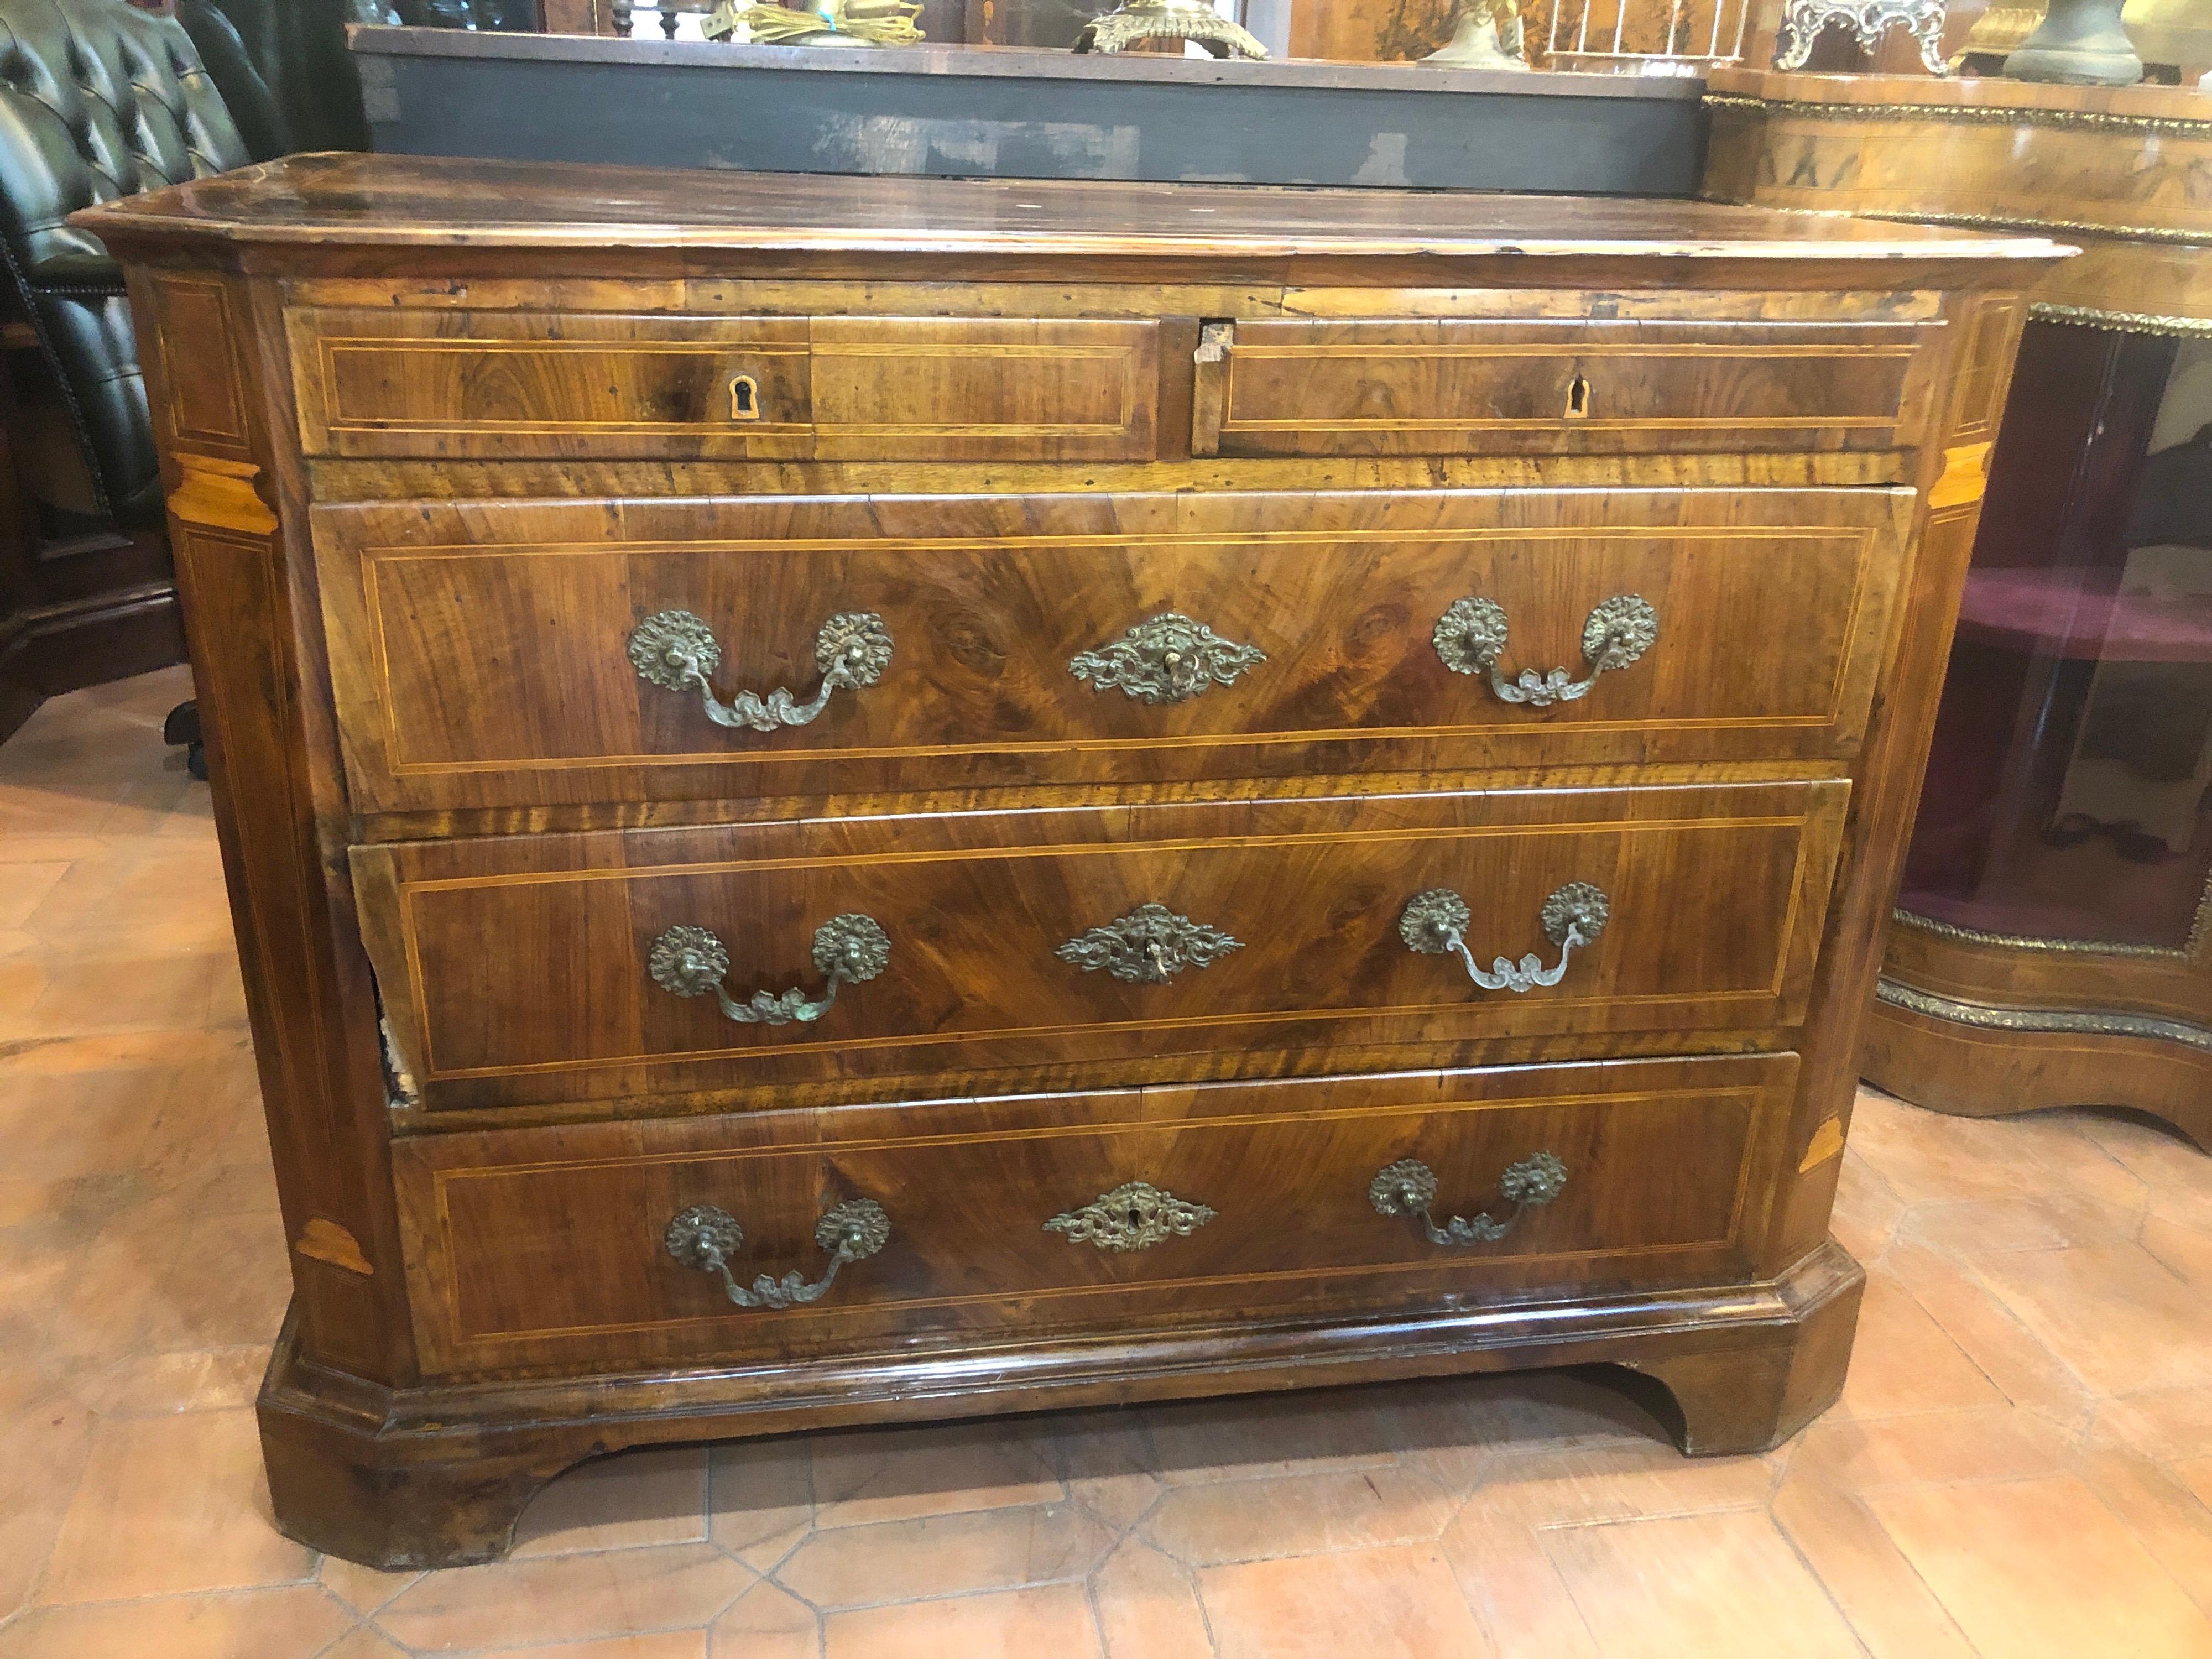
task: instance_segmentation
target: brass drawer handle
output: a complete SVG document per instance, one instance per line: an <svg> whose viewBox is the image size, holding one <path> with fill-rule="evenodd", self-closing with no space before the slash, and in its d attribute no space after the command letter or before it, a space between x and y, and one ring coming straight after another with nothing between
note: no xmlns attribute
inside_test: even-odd
<svg viewBox="0 0 2212 1659"><path fill-rule="evenodd" d="M1103 969L1117 980L1164 985L1186 968L1205 969L1223 955L1243 948L1242 942L1211 926L1196 922L1159 904L1147 902L1108 925L1093 928L1057 947L1056 957L1090 973Z"/></svg>
<svg viewBox="0 0 2212 1659"><path fill-rule="evenodd" d="M837 1203L820 1218L813 1237L818 1247L832 1255L828 1267L819 1279L807 1283L795 1269L778 1279L763 1273L748 1289L738 1283L727 1264L744 1243L743 1228L731 1213L713 1206L697 1206L684 1211L671 1220L663 1239L667 1253L685 1268L720 1274L727 1299L741 1308L780 1310L816 1302L824 1295L846 1264L878 1255L888 1243L891 1230L887 1213L873 1200L858 1200Z"/></svg>
<svg viewBox="0 0 2212 1659"><path fill-rule="evenodd" d="M1217 1212L1209 1206L1176 1197L1143 1181L1127 1182L1083 1206L1054 1217L1043 1224L1043 1231L1062 1234L1070 1243L1088 1243L1105 1251L1132 1252L1147 1249L1172 1237L1188 1237L1216 1218Z"/></svg>
<svg viewBox="0 0 2212 1659"><path fill-rule="evenodd" d="M1095 693L1118 687L1132 698L1152 705L1182 702L1195 697L1214 685L1231 685L1247 670L1267 660L1264 651L1221 638L1207 626L1178 612L1169 611L1132 627L1124 636L1097 650L1080 653L1069 662L1070 673L1091 684Z"/></svg>
<svg viewBox="0 0 2212 1659"><path fill-rule="evenodd" d="M641 679L665 690L699 691L706 714L720 726L767 732L807 724L823 714L835 691L876 685L892 659L893 643L882 617L872 612L842 613L830 618L817 633L814 655L823 677L815 696L803 705L790 690L778 688L763 697L747 690L726 705L716 698L710 680L723 655L710 626L694 612L671 609L649 617L634 630L628 641L629 657Z"/></svg>
<svg viewBox="0 0 2212 1659"><path fill-rule="evenodd" d="M734 1001L723 982L730 965L727 949L710 929L682 925L667 929L655 941L648 957L648 971L657 985L679 997L690 998L713 993L725 1017L738 1023L777 1024L815 1023L834 1005L841 984L866 982L878 977L889 963L890 939L879 924L866 915L848 914L834 918L817 929L812 940L812 960L828 983L821 998L812 999L796 988L776 994L757 991L746 1004Z"/></svg>
<svg viewBox="0 0 2212 1659"><path fill-rule="evenodd" d="M1436 626L1432 637L1437 655L1453 672L1489 675L1494 694L1503 702L1542 708L1584 697L1605 672L1632 666L1656 641L1660 629L1657 610L1640 596L1626 594L1611 597L1596 605L1587 618L1581 644L1589 669L1585 678L1576 681L1564 667L1540 675L1533 669L1522 669L1516 680L1508 680L1496 665L1507 643L1509 623L1504 609L1490 599L1476 596L1455 600Z"/></svg>
<svg viewBox="0 0 2212 1659"><path fill-rule="evenodd" d="M1424 954L1459 953L1474 981L1486 990L1510 990L1517 994L1558 985L1564 977L1573 951L1595 943L1609 921L1609 902L1605 892L1590 884L1577 882L1560 886L1547 897L1540 916L1545 935L1562 951L1558 965L1547 970L1534 953L1524 956L1517 964L1502 956L1496 958L1489 973L1480 969L1463 940L1471 914L1464 899L1455 891L1440 889L1424 891L1410 902L1401 917L1400 935L1409 950Z"/></svg>
<svg viewBox="0 0 2212 1659"><path fill-rule="evenodd" d="M1409 1214L1418 1216L1426 1237L1432 1244L1463 1247L1498 1242L1510 1234L1528 1210L1549 1204L1561 1194L1569 1176L1564 1162L1548 1152L1540 1152L1510 1166L1500 1180L1500 1195L1515 1207L1502 1221L1483 1213L1469 1218L1453 1216L1440 1226L1432 1214L1439 1185L1433 1170L1418 1159L1407 1158L1390 1164L1375 1175L1368 1196L1376 1212L1386 1216Z"/></svg>

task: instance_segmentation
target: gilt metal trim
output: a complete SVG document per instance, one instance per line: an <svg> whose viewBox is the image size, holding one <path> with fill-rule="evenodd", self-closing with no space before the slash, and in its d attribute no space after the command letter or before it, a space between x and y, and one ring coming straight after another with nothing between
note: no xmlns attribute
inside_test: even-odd
<svg viewBox="0 0 2212 1659"><path fill-rule="evenodd" d="M1215 685L1230 686L1248 670L1268 659L1261 649L1220 638L1208 626L1179 612L1169 611L1132 627L1124 636L1096 650L1079 653L1068 664L1071 673L1091 685L1095 693L1118 688L1133 699L1152 705L1187 702Z"/></svg>
<svg viewBox="0 0 2212 1659"><path fill-rule="evenodd" d="M828 619L817 631L813 655L823 678L814 696L803 704L791 690L779 688L765 696L743 690L726 705L715 696L710 678L723 659L721 649L708 623L690 611L670 609L645 618L629 636L628 654L640 678L665 690L696 690L708 718L720 726L766 732L810 723L825 710L835 691L870 687L878 683L892 658L894 645L883 617L872 612L842 612Z"/></svg>
<svg viewBox="0 0 2212 1659"><path fill-rule="evenodd" d="M1164 985L1187 968L1204 969L1227 953L1243 948L1242 942L1217 928L1191 920L1155 902L1147 902L1107 925L1093 928L1057 947L1057 957L1090 972L1103 969L1118 981Z"/></svg>
<svg viewBox="0 0 2212 1659"><path fill-rule="evenodd" d="M1875 208L1855 208L1856 216L1881 221L1984 230L2085 236L2118 241L2136 241L2194 246L2212 244L2212 237L2198 231L2011 215L1964 213Z"/></svg>
<svg viewBox="0 0 2212 1659"><path fill-rule="evenodd" d="M811 949L814 965L827 981L824 993L817 999L796 988L776 994L757 992L744 1004L732 998L724 981L731 966L728 951L717 934L703 927L678 926L665 930L653 943L647 960L649 976L664 989L683 999L714 994L725 1017L738 1024L813 1024L830 1009L842 984L864 982L878 978L888 965L891 941L880 925L866 915L849 914L834 918L817 929Z"/></svg>
<svg viewBox="0 0 2212 1659"><path fill-rule="evenodd" d="M2212 139L2212 114L2202 118L2121 114L2096 111L1948 104L1860 104L1767 100L1740 94L1708 92L1702 100L1708 109L1843 121L1921 120L1957 125L2075 128Z"/></svg>
<svg viewBox="0 0 2212 1659"><path fill-rule="evenodd" d="M1135 1181L1103 1194L1088 1204L1054 1217L1043 1224L1043 1231L1062 1234L1070 1243L1088 1243L1102 1249L1126 1253L1149 1249L1172 1237L1188 1237L1216 1218L1217 1212L1209 1206L1176 1197L1143 1181Z"/></svg>
<svg viewBox="0 0 2212 1659"><path fill-rule="evenodd" d="M1439 1183L1432 1169L1417 1158L1402 1159L1381 1170L1371 1181L1367 1196L1377 1212L1386 1216L1406 1214L1417 1217L1430 1243L1459 1248L1501 1241L1513 1231L1528 1210L1550 1204L1562 1194L1570 1173L1563 1161L1549 1152L1540 1152L1510 1165L1500 1179L1500 1195L1514 1207L1502 1220L1484 1213L1470 1218L1451 1217L1440 1225L1433 1216Z"/></svg>
<svg viewBox="0 0 2212 1659"><path fill-rule="evenodd" d="M2185 943L2179 947L2092 939L2077 939L1988 932L1936 920L1900 907L1893 909L1892 919L1896 924L1954 942L2026 951L2184 962L2212 961L2212 881L2208 881Z"/></svg>
<svg viewBox="0 0 2212 1659"><path fill-rule="evenodd" d="M2137 333L2179 337L2212 337L2212 318L2176 316L2111 311L2093 307L2039 302L2032 302L2028 309L2031 319L2113 332Z"/></svg>
<svg viewBox="0 0 2212 1659"><path fill-rule="evenodd" d="M1958 1000L1918 990L1885 977L1877 981L1876 1001L1931 1018L1978 1029L2029 1034L2070 1034L2146 1039L2171 1042L2212 1054L2212 1030L2179 1019L2100 1010L2036 1010L2002 1007Z"/></svg>
<svg viewBox="0 0 2212 1659"><path fill-rule="evenodd" d="M819 1218L814 1235L816 1244L832 1256L821 1278L810 1283L795 1269L778 1279L762 1273L749 1289L738 1282L728 1261L744 1246L744 1229L733 1215L714 1206L695 1206L672 1218L664 1235L664 1247L672 1258L686 1268L720 1275L727 1299L740 1308L782 1310L817 1302L827 1292L845 1265L878 1255L889 1242L892 1228L885 1211L872 1200L854 1200L836 1204Z"/></svg>

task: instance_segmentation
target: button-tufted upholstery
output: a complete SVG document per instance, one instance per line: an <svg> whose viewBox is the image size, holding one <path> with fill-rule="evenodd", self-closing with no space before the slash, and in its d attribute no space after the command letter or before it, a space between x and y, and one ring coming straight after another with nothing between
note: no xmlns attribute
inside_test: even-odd
<svg viewBox="0 0 2212 1659"><path fill-rule="evenodd" d="M191 37L181 24L118 0L0 0L0 237L20 313L35 330L53 392L75 425L91 472L91 501L80 504L126 528L159 524L162 516L158 471L133 335L118 270L95 239L66 224L70 213L96 202L235 167L253 159ZM237 72L252 73L241 47Z"/></svg>

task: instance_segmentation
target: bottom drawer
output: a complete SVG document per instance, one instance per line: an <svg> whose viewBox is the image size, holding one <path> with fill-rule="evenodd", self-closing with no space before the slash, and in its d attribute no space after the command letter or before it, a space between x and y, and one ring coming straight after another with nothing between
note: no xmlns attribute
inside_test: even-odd
<svg viewBox="0 0 2212 1659"><path fill-rule="evenodd" d="M678 1362L1011 1340L1045 1328L1164 1324L1384 1305L1395 1310L1610 1283L1695 1283L1746 1271L1797 1066L1786 1054L1326 1079L416 1137L394 1148L424 1369L445 1376L530 1369L616 1371ZM750 1309L733 1306L702 1243L719 1248L740 1289L763 1275L811 1291L834 1262L840 1269L818 1298ZM852 1223L847 1261L831 1255L832 1214ZM692 1266L671 1255L672 1221L691 1212L680 1237Z"/></svg>

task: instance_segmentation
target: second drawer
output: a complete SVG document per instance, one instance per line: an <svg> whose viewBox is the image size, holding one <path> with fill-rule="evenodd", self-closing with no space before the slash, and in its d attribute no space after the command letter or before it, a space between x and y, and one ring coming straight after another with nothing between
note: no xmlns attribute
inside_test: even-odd
<svg viewBox="0 0 2212 1659"><path fill-rule="evenodd" d="M1850 786L1831 783L1439 793L838 818L790 823L364 846L354 853L363 921L402 1058L427 1108L481 1108L927 1073L957 1091L962 1073L1214 1053L1382 1046L1432 1062L1451 1042L1557 1034L1775 1030L1802 1019Z"/></svg>

